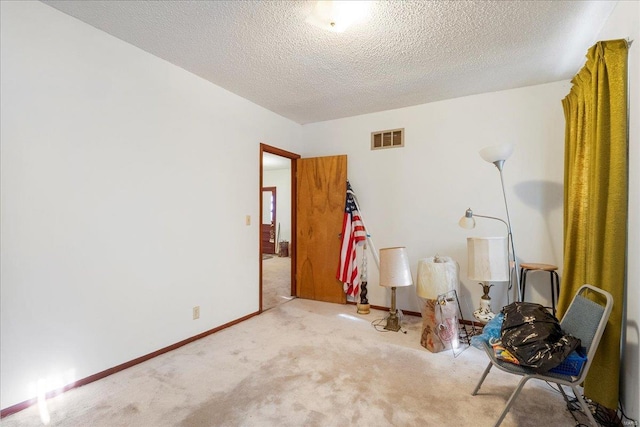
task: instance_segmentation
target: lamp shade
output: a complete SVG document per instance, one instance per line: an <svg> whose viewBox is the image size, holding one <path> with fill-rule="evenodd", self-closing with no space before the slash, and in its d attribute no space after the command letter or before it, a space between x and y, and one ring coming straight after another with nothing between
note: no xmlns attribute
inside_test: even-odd
<svg viewBox="0 0 640 427"><path fill-rule="evenodd" d="M508 242L506 237L471 237L467 238L468 254L468 277L471 280L484 281L509 281L508 256Z"/></svg>
<svg viewBox="0 0 640 427"><path fill-rule="evenodd" d="M437 299L439 295L443 294L452 290L457 290L459 283L457 263L450 257L437 257L422 258L418 263L416 286L417 295L423 298L430 299Z"/></svg>
<svg viewBox="0 0 640 427"><path fill-rule="evenodd" d="M483 148L479 153L482 158L489 163L493 163L497 161L503 161L509 158L513 151L513 145L509 144L501 144Z"/></svg>
<svg viewBox="0 0 640 427"><path fill-rule="evenodd" d="M380 286L389 287L399 287L410 286L413 284L407 251L405 247L380 248Z"/></svg>
<svg viewBox="0 0 640 427"><path fill-rule="evenodd" d="M476 223L474 218L473 217L473 213L471 209L470 208L466 210L465 214L459 221L459 226L466 229L470 229L475 228Z"/></svg>

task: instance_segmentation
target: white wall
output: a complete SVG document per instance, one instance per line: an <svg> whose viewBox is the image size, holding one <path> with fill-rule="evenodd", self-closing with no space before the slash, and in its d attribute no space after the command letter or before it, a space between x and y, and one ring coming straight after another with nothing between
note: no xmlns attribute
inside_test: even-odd
<svg viewBox="0 0 640 427"><path fill-rule="evenodd" d="M621 395L624 408L628 416L636 420L640 420L639 364L640 356L639 343L640 333L639 328L640 294L639 289L640 277L640 229L637 219L640 215L640 55L640 1L620 1L614 10L598 36L598 40L608 40L626 38L634 41L629 50L629 71L628 69L630 96L629 151L629 218L627 268L626 327L623 333L626 337L622 355Z"/></svg>
<svg viewBox="0 0 640 427"><path fill-rule="evenodd" d="M291 169L279 169L277 170L268 170L263 172L263 186L267 187L272 186L276 187L276 226L280 226L279 242L286 241L291 242Z"/></svg>
<svg viewBox="0 0 640 427"><path fill-rule="evenodd" d="M467 207L472 207L475 212L505 218L497 170L479 158L477 152L481 147L509 141L517 145L514 154L505 164L504 174L518 257L521 261L551 263L559 266L562 275L562 240L564 117L561 102L570 89L570 82L549 84L456 99L413 107L319 123L304 125L304 138L309 145L304 154L322 155L345 154L349 155L349 178L357 195L370 233L377 248L399 245L408 246L415 278L417 259L437 254L453 256L461 265L463 308L468 319L481 294L480 287L466 279L466 257L465 238L470 235L499 235L505 229L498 223L478 220L478 228L470 232L458 228L457 221ZM630 103L630 159L629 218L640 217L640 125L636 107L640 102L639 1L620 1L597 38L601 40L624 38L635 40L629 55ZM638 323L640 300L638 285L640 281L640 230L637 221L629 221L626 344L623 352L622 401L628 415L638 421L640 404L638 391L639 331ZM370 132L405 127L405 148L370 152ZM550 297L546 275L529 275L527 299L549 304ZM389 306L389 291L378 286L377 272L370 260L369 299L372 304ZM420 311L412 289L398 289L399 308ZM496 286L491 292L494 308L498 309L507 301Z"/></svg>
<svg viewBox="0 0 640 427"><path fill-rule="evenodd" d="M349 154L349 175L377 248L406 244L411 255L414 277L418 258L436 254L449 255L460 261L466 316L476 306L481 288L466 279L466 236L503 234L500 223L478 220L478 228L471 233L456 226L467 206L479 213L505 217L497 170L477 155L479 148L496 143L513 142L517 147L504 172L518 255L522 260L562 264L562 201L564 121L560 100L569 92L568 81L476 96L309 125L303 128L161 60L37 2L1 2L1 155L1 405L2 409L35 396L35 381L60 377L64 383L91 375L247 314L258 309L258 142L262 142L305 155ZM638 420L638 265L632 261L640 258L638 224L630 222L628 315L623 402L628 413ZM638 2L620 2L599 38L632 37L638 45ZM631 114L630 219L639 215L640 169L638 114ZM370 131L405 127L407 147L399 150L369 151ZM370 257L370 303L389 306L389 293L377 286L377 274ZM638 47L630 49L631 109L638 104ZM413 288L398 290L400 308L419 311ZM531 276L532 299L548 302L547 282ZM496 309L505 303L504 290L491 289ZM191 307L201 305L201 320L191 321ZM249 227L243 225L247 213L256 218Z"/></svg>
<svg viewBox="0 0 640 427"><path fill-rule="evenodd" d="M35 381L46 379L50 388L88 376L149 353L258 310L259 142L295 151L301 127L136 48L38 2L1 2L1 247L1 408L5 408L35 396ZM192 320L192 306L200 305L201 320ZM251 226L244 226L247 213L255 218Z"/></svg>
<svg viewBox="0 0 640 427"><path fill-rule="evenodd" d="M504 167L504 176L518 258L525 261L551 263L562 267L562 225L564 121L561 99L569 92L570 82L556 83L467 97L304 126L304 137L314 155L347 154L349 179L357 195L368 230L377 249L399 245L408 247L414 278L418 259L436 254L451 256L459 262L461 269L463 307L466 319L470 319L482 293L478 284L467 279L466 237L472 236L506 235L506 227L497 221L477 219L477 229L465 231L456 224L469 206L477 213L506 218L498 170L479 156L478 151L485 146L509 142L515 144L515 151ZM396 128L405 128L405 148L370 151L370 132ZM390 296L387 290L378 286L378 273L369 256L369 299L371 304L389 306ZM549 275L530 275L527 299L545 303L549 301ZM398 290L398 305L401 309L420 311L414 288ZM493 306L496 311L506 304L506 289L497 285L492 290Z"/></svg>

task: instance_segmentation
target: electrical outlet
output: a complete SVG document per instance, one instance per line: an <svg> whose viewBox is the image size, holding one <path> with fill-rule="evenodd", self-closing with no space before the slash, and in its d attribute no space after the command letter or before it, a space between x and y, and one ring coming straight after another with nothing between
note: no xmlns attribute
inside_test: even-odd
<svg viewBox="0 0 640 427"><path fill-rule="evenodd" d="M200 308L199 306L195 306L194 308L193 306L193 318L194 320L199 319L200 315Z"/></svg>

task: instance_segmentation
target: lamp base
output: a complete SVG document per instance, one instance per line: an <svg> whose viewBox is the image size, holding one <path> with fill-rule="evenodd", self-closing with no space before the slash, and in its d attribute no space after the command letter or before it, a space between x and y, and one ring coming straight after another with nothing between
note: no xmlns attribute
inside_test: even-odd
<svg viewBox="0 0 640 427"><path fill-rule="evenodd" d="M401 326L400 325L399 319L396 312L391 312L387 319L387 322L384 328L386 330L392 331L396 332L400 330Z"/></svg>
<svg viewBox="0 0 640 427"><path fill-rule="evenodd" d="M357 313L360 314L370 314L370 304L363 304L359 303L358 305L357 303Z"/></svg>
<svg viewBox="0 0 640 427"><path fill-rule="evenodd" d="M483 294L480 300L480 306L473 314L476 319L483 323L486 323L495 317L495 313L492 312L491 307L491 299L489 295L490 289L493 285L488 282L479 283L483 289Z"/></svg>
<svg viewBox="0 0 640 427"><path fill-rule="evenodd" d="M485 299L481 299L480 302L480 308L479 308L473 312L474 317L483 323L486 323L495 317L495 313L493 313L491 309L490 300Z"/></svg>

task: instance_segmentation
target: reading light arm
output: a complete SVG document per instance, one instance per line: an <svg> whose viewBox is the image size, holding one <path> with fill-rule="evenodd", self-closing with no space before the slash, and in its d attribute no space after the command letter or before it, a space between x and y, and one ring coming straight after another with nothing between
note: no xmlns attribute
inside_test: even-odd
<svg viewBox="0 0 640 427"><path fill-rule="evenodd" d="M510 228L507 222L500 218L491 216L487 216L473 213L471 209L468 209L464 216L468 217L477 217L491 219L499 221L503 223L507 229L508 233L511 233ZM469 216L467 213L471 213L471 215Z"/></svg>

